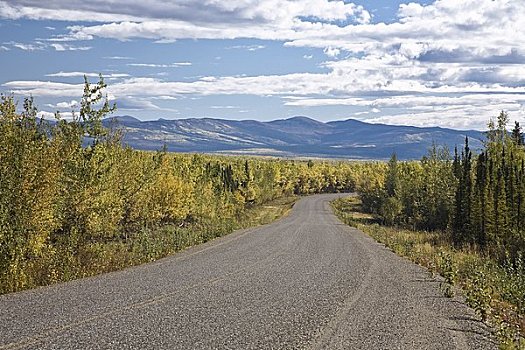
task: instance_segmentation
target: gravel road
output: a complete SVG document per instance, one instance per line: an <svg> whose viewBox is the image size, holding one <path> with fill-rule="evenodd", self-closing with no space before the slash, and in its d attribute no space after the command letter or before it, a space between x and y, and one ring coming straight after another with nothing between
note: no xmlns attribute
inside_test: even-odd
<svg viewBox="0 0 525 350"><path fill-rule="evenodd" d="M329 201L341 195L317 195L304 198L297 202L290 214L272 224L235 233L152 263L90 278L8 295L0 296L0 349L496 349L497 345L486 326L460 300L443 298L438 285L423 269L397 256L359 231L340 223L330 210Z"/></svg>

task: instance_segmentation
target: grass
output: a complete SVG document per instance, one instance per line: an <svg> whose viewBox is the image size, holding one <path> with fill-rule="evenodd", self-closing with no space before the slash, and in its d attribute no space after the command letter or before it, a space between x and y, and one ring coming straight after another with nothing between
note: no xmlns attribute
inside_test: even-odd
<svg viewBox="0 0 525 350"><path fill-rule="evenodd" d="M128 236L105 242L95 242L82 245L78 250L63 249L46 258L45 266L39 269L37 264L31 272L38 277L36 285L28 285L25 289L71 280L113 271L157 260L185 249L214 239L229 234L235 230L267 224L287 214L291 209L298 197L292 196L277 199L262 205L254 205L246 209L235 218L217 218L199 221L182 225L169 224L143 229Z"/></svg>
<svg viewBox="0 0 525 350"><path fill-rule="evenodd" d="M163 257L196 245L201 244L214 239L228 234L236 230L267 224L287 214L297 199L296 197L283 197L275 200L264 205L258 205L248 208L237 217L233 218L222 219L218 218L207 221L203 221L185 226L166 225L152 229L145 229L140 232L132 239L128 243L124 242L127 247L126 251L130 255L129 259L123 259L123 264L113 264L119 267L122 265L133 265L156 260ZM115 255L116 259L122 259L125 255L118 248ZM104 256L104 261L111 260Z"/></svg>
<svg viewBox="0 0 525 350"><path fill-rule="evenodd" d="M519 258L511 263L507 261L499 263L488 257L476 247L468 246L457 248L453 246L450 235L446 232L426 232L379 225L377 219L372 215L362 212L360 199L356 197L336 199L332 204L336 214L342 221L361 230L376 240L384 244L397 254L405 257L418 264L427 268L430 274L440 274L443 278L441 288L445 296L451 297L457 291L463 295L468 305L478 313L484 322L492 325L499 340L501 349L525 349L525 257Z"/></svg>

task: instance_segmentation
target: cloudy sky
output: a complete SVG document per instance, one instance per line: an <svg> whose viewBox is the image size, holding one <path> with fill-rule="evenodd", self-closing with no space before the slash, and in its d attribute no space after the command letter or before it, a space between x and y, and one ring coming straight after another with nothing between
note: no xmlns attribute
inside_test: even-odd
<svg viewBox="0 0 525 350"><path fill-rule="evenodd" d="M0 1L0 91L14 94L19 99L32 94L44 115L58 110L64 113L74 110L82 92L83 74L95 83L100 72L109 84L108 96L118 104L118 114L129 114L144 120L163 118L213 117L233 119L271 120L297 115L305 115L323 121L353 118L365 121L397 124L442 126L463 129L484 129L489 118L504 110L509 112L511 119L525 124L525 0L424 0L413 2L394 0L183 0L46 0Z"/></svg>

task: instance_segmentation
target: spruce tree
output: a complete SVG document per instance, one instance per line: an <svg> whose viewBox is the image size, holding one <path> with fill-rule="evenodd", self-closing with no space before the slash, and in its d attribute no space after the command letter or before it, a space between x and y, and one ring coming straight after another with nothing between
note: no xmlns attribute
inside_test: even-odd
<svg viewBox="0 0 525 350"><path fill-rule="evenodd" d="M471 179L471 167L472 153L469 147L468 141L468 137L465 138L465 147L462 153L461 159L457 170L459 178L455 201L455 213L453 221L453 238L455 243L458 244L464 242L469 239L470 233L471 203L472 182Z"/></svg>
<svg viewBox="0 0 525 350"><path fill-rule="evenodd" d="M476 175L474 187L474 194L472 204L472 231L477 244L483 247L486 245L487 241L486 224L487 202L488 183L487 182L487 167L486 156L483 151L477 158L476 167Z"/></svg>
<svg viewBox="0 0 525 350"><path fill-rule="evenodd" d="M515 144L519 146L523 146L524 144L524 140L523 133L520 126L519 122L515 121L515 125L511 133L511 137Z"/></svg>

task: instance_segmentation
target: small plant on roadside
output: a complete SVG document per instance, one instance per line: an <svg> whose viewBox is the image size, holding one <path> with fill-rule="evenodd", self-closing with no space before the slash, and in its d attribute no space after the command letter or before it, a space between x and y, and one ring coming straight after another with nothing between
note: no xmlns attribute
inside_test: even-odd
<svg viewBox="0 0 525 350"><path fill-rule="evenodd" d="M483 321L486 321L491 313L491 307L493 291L492 285L486 273L482 269L478 269L474 274L467 282L466 297L467 302L481 317Z"/></svg>
<svg viewBox="0 0 525 350"><path fill-rule="evenodd" d="M519 339L519 333L517 336L515 329L508 323L496 317L497 321L497 325L496 334L500 343L499 349L504 350L520 350L525 348L525 344L520 344Z"/></svg>
<svg viewBox="0 0 525 350"><path fill-rule="evenodd" d="M441 290L446 297L451 298L455 295L454 290L454 286L456 283L457 276L458 274L458 270L456 265L451 254L447 252L440 252L438 255L438 267L444 279L440 284Z"/></svg>
<svg viewBox="0 0 525 350"><path fill-rule="evenodd" d="M505 287L502 292L502 295L504 299L516 305L518 313L525 314L525 257L522 253L518 253L515 259L511 259L508 254L503 264L503 272L502 277Z"/></svg>

